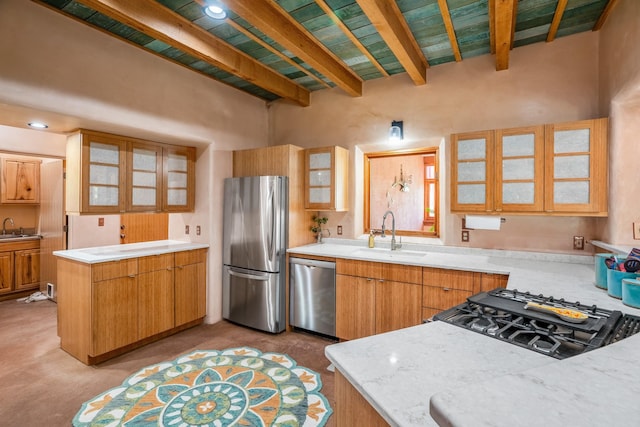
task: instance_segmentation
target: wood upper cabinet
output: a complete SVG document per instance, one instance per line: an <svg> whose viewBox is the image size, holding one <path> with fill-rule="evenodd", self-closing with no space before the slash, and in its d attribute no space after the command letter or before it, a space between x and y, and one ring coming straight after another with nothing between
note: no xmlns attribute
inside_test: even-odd
<svg viewBox="0 0 640 427"><path fill-rule="evenodd" d="M494 207L497 212L505 211L510 212L538 212L543 209L544 199L544 126L536 126L524 128L495 130L495 152L496 158L495 177L495 203Z"/></svg>
<svg viewBox="0 0 640 427"><path fill-rule="evenodd" d="M67 141L66 188L66 211L73 213L115 213L124 212L125 208L126 156L126 140L105 134L83 131L71 135Z"/></svg>
<svg viewBox="0 0 640 427"><path fill-rule="evenodd" d="M452 135L452 162L451 211L461 213L506 213L607 216L607 134L608 118L567 123L509 129L493 130Z"/></svg>
<svg viewBox="0 0 640 427"><path fill-rule="evenodd" d="M349 153L347 149L337 146L305 149L305 209L320 211L348 211L348 169Z"/></svg>
<svg viewBox="0 0 640 427"><path fill-rule="evenodd" d="M451 157L452 161L451 176L451 211L477 212L491 212L494 208L494 138L494 133L490 131L483 131L460 134L454 134L451 138Z"/></svg>
<svg viewBox="0 0 640 427"><path fill-rule="evenodd" d="M350 340L419 324L421 319L422 267L342 259L337 259L336 264L336 334L338 338Z"/></svg>
<svg viewBox="0 0 640 427"><path fill-rule="evenodd" d="M195 203L195 156L196 152L194 147L163 147L163 210L170 212L186 212L193 211Z"/></svg>
<svg viewBox="0 0 640 427"><path fill-rule="evenodd" d="M67 137L66 193L66 212L71 213L102 213L145 212L182 212L193 211L195 198L195 147L181 147L91 131L81 130Z"/></svg>
<svg viewBox="0 0 640 427"><path fill-rule="evenodd" d="M0 188L0 202L10 204L40 204L40 171L41 161L37 160L25 160L10 158L2 158L2 184Z"/></svg>
<svg viewBox="0 0 640 427"><path fill-rule="evenodd" d="M127 147L126 206L126 211L131 212L150 212L162 210L162 188L163 176L162 172L163 162L163 150L161 146L147 143L129 142Z"/></svg>
<svg viewBox="0 0 640 427"><path fill-rule="evenodd" d="M608 211L607 204L608 156L607 140L608 119L607 118L551 125L546 126L546 174L545 181L546 189L545 210L549 212L594 214L600 216L606 216Z"/></svg>

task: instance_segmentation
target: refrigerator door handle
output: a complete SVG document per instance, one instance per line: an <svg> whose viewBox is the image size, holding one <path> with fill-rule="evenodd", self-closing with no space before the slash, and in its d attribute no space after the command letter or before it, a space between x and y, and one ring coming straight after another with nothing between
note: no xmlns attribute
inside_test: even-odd
<svg viewBox="0 0 640 427"><path fill-rule="evenodd" d="M255 275L244 273L237 272L231 269L228 270L229 274L229 275L243 278L253 280L266 281L270 280L268 275L262 276Z"/></svg>

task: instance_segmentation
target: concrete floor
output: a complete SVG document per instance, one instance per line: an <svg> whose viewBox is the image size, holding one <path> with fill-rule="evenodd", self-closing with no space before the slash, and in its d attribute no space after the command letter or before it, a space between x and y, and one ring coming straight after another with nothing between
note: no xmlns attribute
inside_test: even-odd
<svg viewBox="0 0 640 427"><path fill-rule="evenodd" d="M71 426L71 421L83 402L110 388L117 386L132 373L147 365L174 359L180 355L197 349L216 350L240 346L249 346L264 352L275 352L286 353L301 365L320 373L323 385L321 392L328 400L331 407L335 409L334 390L334 374L328 371L329 362L324 355L324 347L335 341L302 332L287 332L275 335L256 331L223 321L213 325L201 325L148 345L98 365L88 367L60 349L56 328L56 304L50 301L39 301L26 304L11 300L0 302L0 426ZM335 427L334 415L328 420L327 427Z"/></svg>

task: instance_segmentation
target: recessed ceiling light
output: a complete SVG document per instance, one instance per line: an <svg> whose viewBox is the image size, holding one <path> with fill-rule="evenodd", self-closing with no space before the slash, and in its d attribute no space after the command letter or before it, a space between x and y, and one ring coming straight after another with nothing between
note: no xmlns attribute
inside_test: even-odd
<svg viewBox="0 0 640 427"><path fill-rule="evenodd" d="M217 1L210 1L205 5L204 10L205 14L215 19L225 19L227 16L227 14L221 3Z"/></svg>
<svg viewBox="0 0 640 427"><path fill-rule="evenodd" d="M29 126L36 129L44 129L48 128L48 125L40 122L31 122L27 124Z"/></svg>

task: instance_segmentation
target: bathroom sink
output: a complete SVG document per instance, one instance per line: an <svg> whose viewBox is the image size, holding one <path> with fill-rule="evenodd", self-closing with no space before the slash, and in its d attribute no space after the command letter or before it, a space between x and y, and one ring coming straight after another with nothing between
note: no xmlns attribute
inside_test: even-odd
<svg viewBox="0 0 640 427"><path fill-rule="evenodd" d="M361 248L351 253L355 256L364 256L373 257L381 259L386 258L420 258L426 256L428 253L420 251L404 250L400 249L393 251L387 248Z"/></svg>

